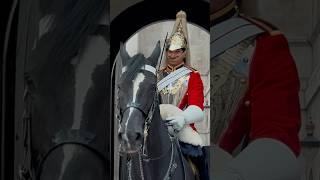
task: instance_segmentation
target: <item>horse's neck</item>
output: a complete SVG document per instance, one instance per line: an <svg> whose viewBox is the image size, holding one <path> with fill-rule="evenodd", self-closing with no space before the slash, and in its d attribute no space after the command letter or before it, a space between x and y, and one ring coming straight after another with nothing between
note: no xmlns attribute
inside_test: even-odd
<svg viewBox="0 0 320 180"><path fill-rule="evenodd" d="M153 157L157 157L162 155L168 151L171 147L171 142L166 125L165 125L163 120L161 118L159 106L156 106L156 107L149 132L147 143L148 145L148 152L149 156Z"/></svg>
<svg viewBox="0 0 320 180"><path fill-rule="evenodd" d="M147 178L154 180L162 180L169 175L170 171L174 169L174 175L173 179L183 179L184 175L182 174L184 173L183 166L180 161L180 157L178 154L175 143L171 141L167 127L161 117L160 113L159 106L156 106L156 108L149 132L148 140L147 144L148 156L151 160L145 164L144 169L145 173L144 173ZM176 163L178 163L178 168L176 169L171 167Z"/></svg>

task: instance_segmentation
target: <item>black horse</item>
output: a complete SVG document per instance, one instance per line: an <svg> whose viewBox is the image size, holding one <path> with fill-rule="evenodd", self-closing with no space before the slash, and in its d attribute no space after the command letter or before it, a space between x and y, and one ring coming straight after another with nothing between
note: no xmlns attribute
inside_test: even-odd
<svg viewBox="0 0 320 180"><path fill-rule="evenodd" d="M121 173L123 179L145 179L160 180L175 179L179 180L186 179L195 179L191 168L181 153L176 137L170 135L168 131L167 126L160 116L158 93L156 87L157 78L156 75L156 67L161 50L160 51L159 41L149 58L145 58L141 53L132 57L131 58L122 44L120 48L120 56L122 60L123 71L118 86L119 129L118 131L120 146L120 152L123 156L121 165L125 167L120 169L127 171Z"/></svg>
<svg viewBox="0 0 320 180"><path fill-rule="evenodd" d="M69 0L65 1L54 1L52 9L48 12L52 17L48 31L42 32L38 40L34 42L34 47L28 60L25 73L26 85L25 101L26 105L25 115L28 120L28 131L30 132L31 178L39 180L84 180L93 179L102 180L109 177L110 171L108 153L110 146L110 133L111 128L108 121L108 82L107 67L109 47L109 40L108 36L109 26L104 19L107 9L105 0L92 0L78 1Z"/></svg>

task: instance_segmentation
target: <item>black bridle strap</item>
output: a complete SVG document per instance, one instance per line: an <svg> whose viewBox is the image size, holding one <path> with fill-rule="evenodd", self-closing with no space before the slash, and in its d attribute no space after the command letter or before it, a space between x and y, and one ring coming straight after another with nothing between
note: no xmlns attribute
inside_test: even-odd
<svg viewBox="0 0 320 180"><path fill-rule="evenodd" d="M132 102L131 103L127 105L125 109L123 110L122 114L124 114L128 109L133 108L137 109L138 110L144 114L146 116L148 112L146 112L142 107L141 109L141 104Z"/></svg>

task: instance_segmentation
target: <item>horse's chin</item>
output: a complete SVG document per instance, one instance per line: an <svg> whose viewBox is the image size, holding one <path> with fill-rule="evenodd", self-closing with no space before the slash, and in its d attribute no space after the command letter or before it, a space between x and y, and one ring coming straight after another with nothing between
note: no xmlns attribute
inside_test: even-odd
<svg viewBox="0 0 320 180"><path fill-rule="evenodd" d="M125 143L120 143L120 147L119 150L120 154L130 154L128 155L133 154L137 154L140 150L140 146L132 145Z"/></svg>

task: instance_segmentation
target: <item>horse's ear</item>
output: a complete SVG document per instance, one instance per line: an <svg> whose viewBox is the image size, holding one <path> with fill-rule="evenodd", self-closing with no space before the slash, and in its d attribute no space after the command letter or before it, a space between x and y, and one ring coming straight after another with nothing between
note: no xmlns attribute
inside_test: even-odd
<svg viewBox="0 0 320 180"><path fill-rule="evenodd" d="M125 66L127 63L130 58L131 60L131 58L128 53L126 49L124 44L121 42L120 45L120 56L122 60L122 66Z"/></svg>
<svg viewBox="0 0 320 180"><path fill-rule="evenodd" d="M148 58L148 59L152 64L152 66L156 67L156 66L158 62L159 57L161 52L160 43L160 41L158 41L155 48L154 49L152 53Z"/></svg>

